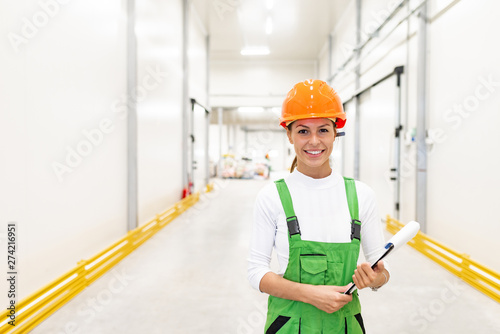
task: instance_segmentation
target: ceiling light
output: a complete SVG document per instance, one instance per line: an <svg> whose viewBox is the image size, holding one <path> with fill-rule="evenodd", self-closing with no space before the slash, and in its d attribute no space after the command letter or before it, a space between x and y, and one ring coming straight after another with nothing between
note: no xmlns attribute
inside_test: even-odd
<svg viewBox="0 0 500 334"><path fill-rule="evenodd" d="M273 27L273 22L271 18L272 17L267 17L266 24L266 34L270 35L271 33L272 35Z"/></svg>
<svg viewBox="0 0 500 334"><path fill-rule="evenodd" d="M268 10L272 10L274 5L274 0L267 0L266 3L266 7Z"/></svg>
<svg viewBox="0 0 500 334"><path fill-rule="evenodd" d="M270 53L270 51L268 47L246 47L241 50L241 55L269 55Z"/></svg>
<svg viewBox="0 0 500 334"><path fill-rule="evenodd" d="M247 113L261 113L265 110L264 109L263 107L239 107L238 110L238 112Z"/></svg>

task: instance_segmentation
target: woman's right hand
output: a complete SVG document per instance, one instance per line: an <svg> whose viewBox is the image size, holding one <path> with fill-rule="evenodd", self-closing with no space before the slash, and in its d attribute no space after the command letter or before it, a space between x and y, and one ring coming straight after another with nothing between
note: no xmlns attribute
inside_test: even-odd
<svg viewBox="0 0 500 334"><path fill-rule="evenodd" d="M342 286L313 285L294 282L286 279L272 272L268 272L262 278L259 287L261 291L280 298L304 302L312 305L328 313L336 312L349 302L352 301L352 295L345 295L344 293L350 285Z"/></svg>
<svg viewBox="0 0 500 334"><path fill-rule="evenodd" d="M312 285L307 285L306 290L307 299L304 301L328 313L336 312L352 300L352 295L347 295L343 293L348 289L349 285L343 286Z"/></svg>

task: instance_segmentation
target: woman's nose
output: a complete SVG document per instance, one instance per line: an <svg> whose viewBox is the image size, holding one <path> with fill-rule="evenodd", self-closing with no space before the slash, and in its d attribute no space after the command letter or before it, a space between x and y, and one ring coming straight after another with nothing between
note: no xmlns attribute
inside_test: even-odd
<svg viewBox="0 0 500 334"><path fill-rule="evenodd" d="M313 145L317 145L319 143L319 139L317 135L318 134L315 134L313 133L310 138L309 142Z"/></svg>

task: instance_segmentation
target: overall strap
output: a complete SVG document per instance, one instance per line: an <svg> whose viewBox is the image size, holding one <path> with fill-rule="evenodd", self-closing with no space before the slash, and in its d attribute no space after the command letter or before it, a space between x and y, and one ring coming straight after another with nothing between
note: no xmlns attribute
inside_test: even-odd
<svg viewBox="0 0 500 334"><path fill-rule="evenodd" d="M361 223L359 219L359 214L358 201L355 183L354 179L350 178L344 177L346 192L347 199L351 218L351 240L356 239L360 242L361 236Z"/></svg>
<svg viewBox="0 0 500 334"><path fill-rule="evenodd" d="M283 178L275 182L280 198L286 217L289 232L289 236L291 240L301 240L300 235L300 229L297 218L294 211L291 197L287 186Z"/></svg>

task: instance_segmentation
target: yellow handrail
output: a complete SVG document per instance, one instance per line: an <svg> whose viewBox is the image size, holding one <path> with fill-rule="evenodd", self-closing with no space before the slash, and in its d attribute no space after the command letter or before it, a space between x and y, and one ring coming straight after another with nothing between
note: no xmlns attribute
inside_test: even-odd
<svg viewBox="0 0 500 334"><path fill-rule="evenodd" d="M77 266L52 282L16 304L16 311L15 326L8 324L8 310L2 312L0 320L0 333L27 333L70 300L152 236L198 201L200 196L200 192L188 196L158 215L152 220L130 231L119 240L89 259L80 261ZM213 184L206 186L206 192L213 190Z"/></svg>
<svg viewBox="0 0 500 334"><path fill-rule="evenodd" d="M496 301L500 303L500 274L485 266L471 259L469 255L460 253L444 245L432 238L421 232L418 233L408 244L426 256L439 264L452 273L459 277L467 283ZM386 222L386 228L392 235L396 233L405 225L388 215Z"/></svg>

